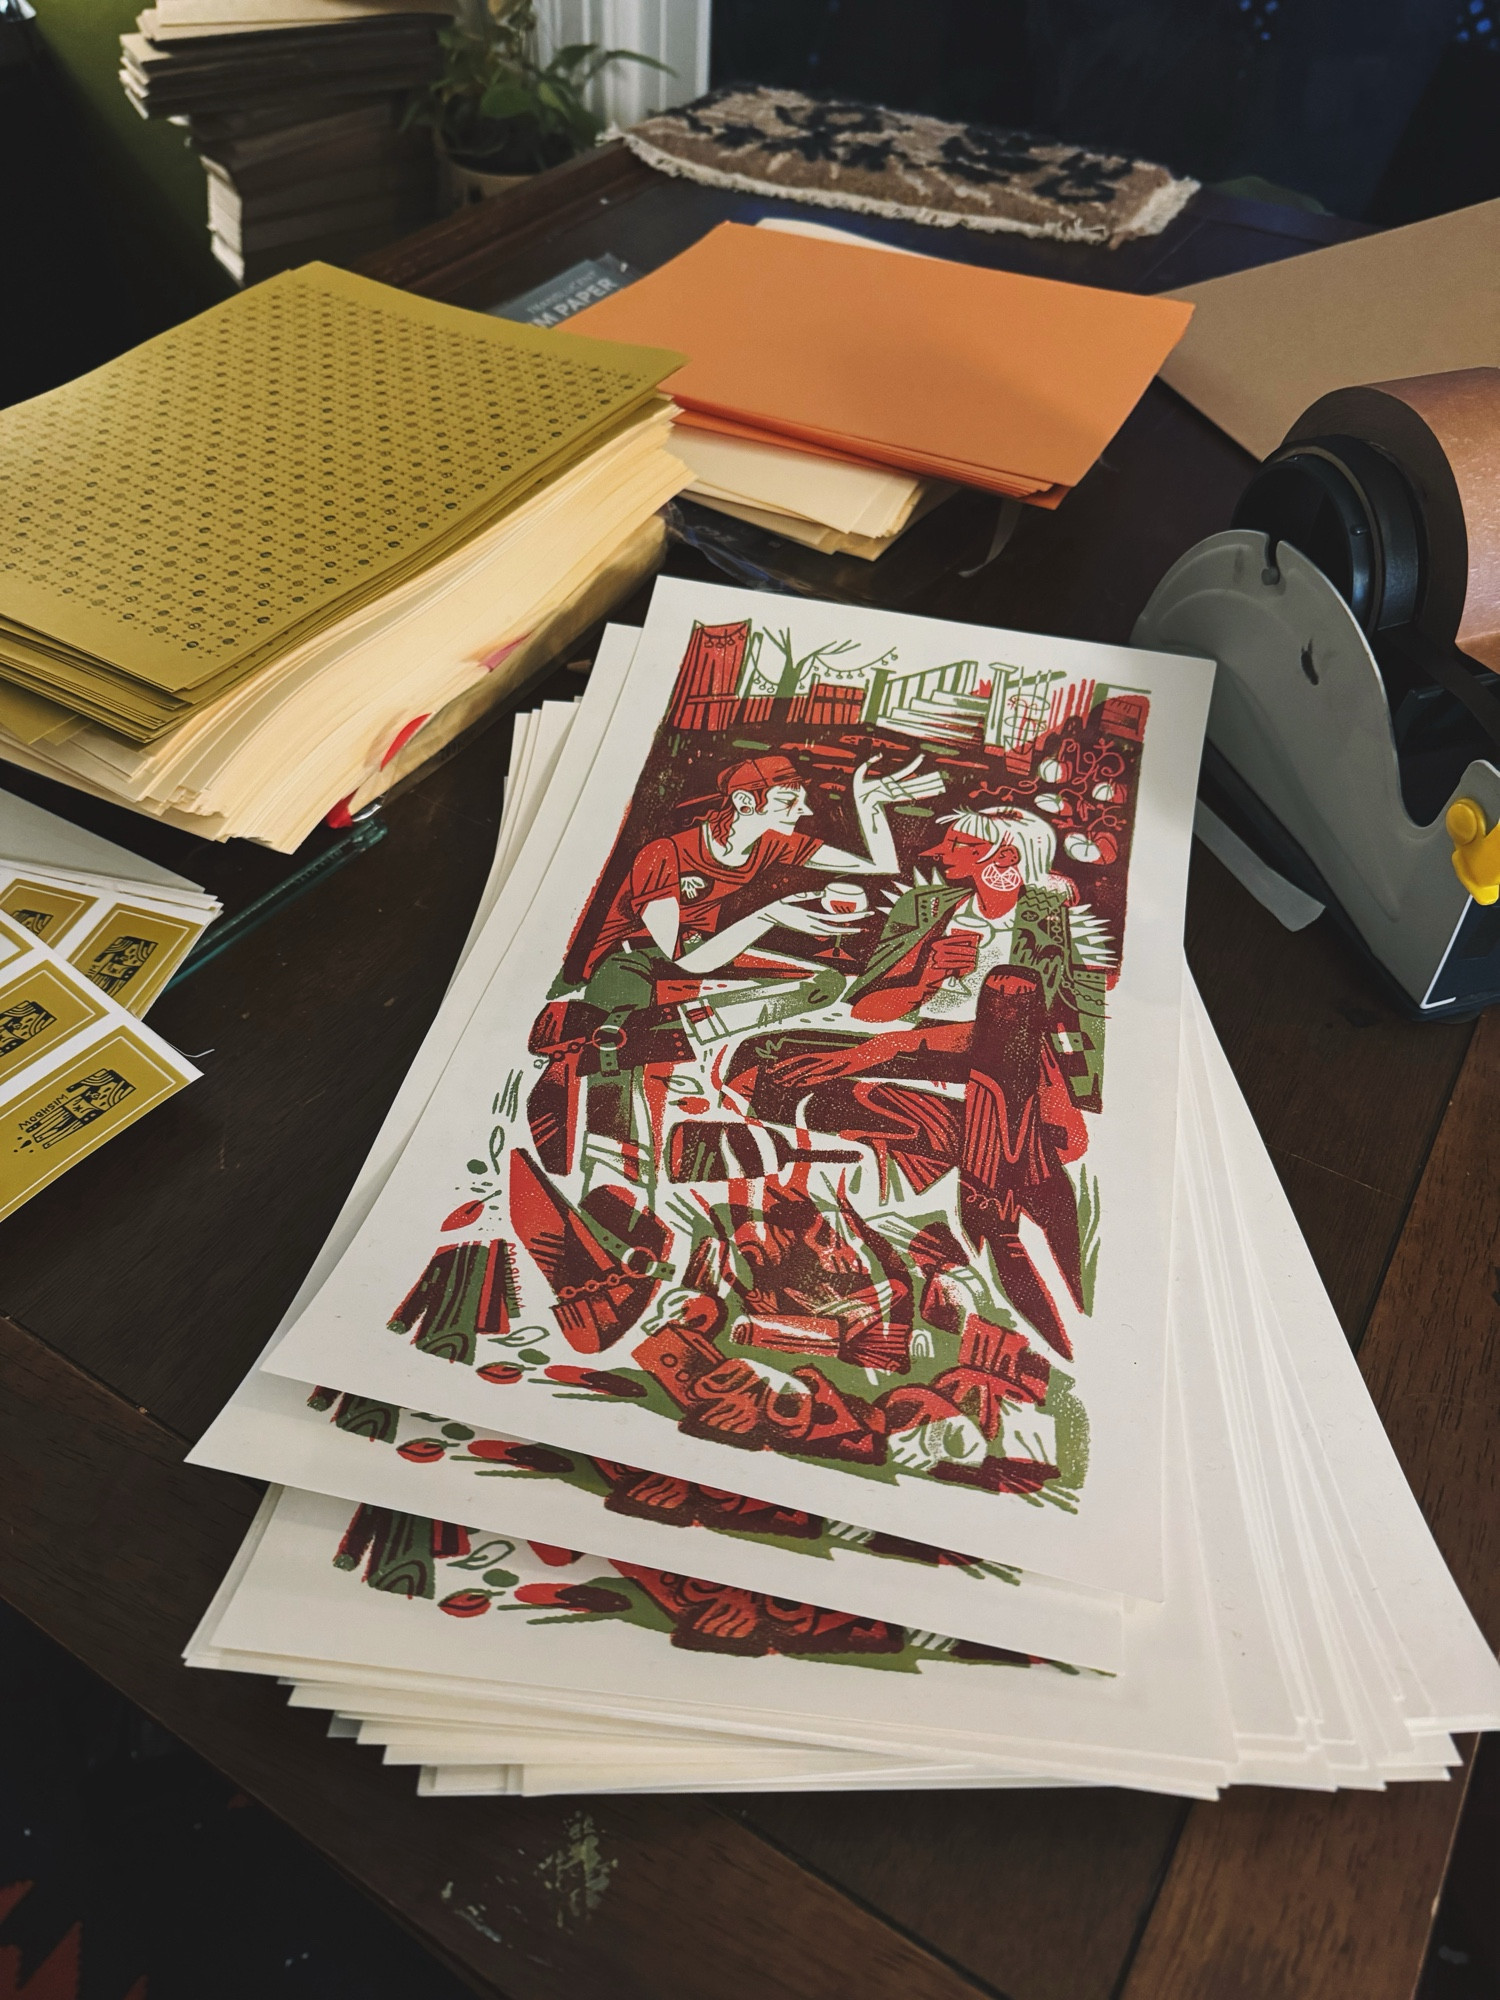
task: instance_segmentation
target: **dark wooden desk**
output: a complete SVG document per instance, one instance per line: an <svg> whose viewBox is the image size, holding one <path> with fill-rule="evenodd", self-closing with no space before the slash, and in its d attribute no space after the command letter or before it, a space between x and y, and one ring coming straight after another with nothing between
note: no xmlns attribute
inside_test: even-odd
<svg viewBox="0 0 1500 2000"><path fill-rule="evenodd" d="M409 1773L386 1771L259 1681L185 1672L176 1656L237 1545L258 1496L246 1482L183 1468L179 1460L248 1366L313 1257L441 994L488 864L509 730L498 726L389 808L385 842L164 998L152 1020L203 1064L205 1079L0 1228L0 1590L23 1611L306 1835L484 1993L563 2000L955 1999L981 1992L1038 2000L1409 2000L1463 1794L1462 1782L1329 1797L1244 1790L1211 1807L1119 1792L544 1801L417 1801ZM1390 1013L1328 927L1287 935L1201 851L1192 878L1188 952L1211 1011L1418 1493L1471 1604L1500 1635L1495 1451L1500 1244L1487 1171L1500 1107L1500 1024L1416 1026ZM912 609L1120 641L1160 573L1194 540L1225 525L1249 461L1166 390L1154 387L1096 469L1056 517L1031 516L1003 556L974 576L937 582ZM613 148L416 237L381 259L376 275L484 306L607 248L642 266L661 260L738 204L735 197L656 178ZM1311 247L1345 225L1205 196L1162 237L1114 252L944 234L938 249L1018 268L1151 289ZM265 876L264 856L208 851L101 808L96 822L244 900ZM611 1874L592 1915L568 1896L579 1840L592 1832Z"/></svg>

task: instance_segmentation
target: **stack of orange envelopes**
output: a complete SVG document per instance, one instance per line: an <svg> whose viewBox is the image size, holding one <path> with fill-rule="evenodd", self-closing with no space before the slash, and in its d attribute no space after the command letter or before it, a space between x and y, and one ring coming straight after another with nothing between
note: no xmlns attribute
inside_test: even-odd
<svg viewBox="0 0 1500 2000"><path fill-rule="evenodd" d="M1055 506L1094 463L1184 331L1192 310L1181 303L1030 277L819 237L725 223L666 265L576 316L569 330L600 338L672 347L692 358L663 385L682 407L687 427L998 492L1042 506Z"/></svg>

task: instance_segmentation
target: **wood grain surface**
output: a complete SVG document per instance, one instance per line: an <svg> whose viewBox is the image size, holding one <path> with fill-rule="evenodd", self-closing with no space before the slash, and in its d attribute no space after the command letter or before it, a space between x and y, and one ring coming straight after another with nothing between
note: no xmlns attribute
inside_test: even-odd
<svg viewBox="0 0 1500 2000"><path fill-rule="evenodd" d="M645 1801L417 1801L410 1780L284 1709L271 1686L182 1669L176 1654L231 1556L255 1499L248 1486L179 1464L274 1326L322 1239L443 990L489 862L509 738L501 726L387 808L386 840L158 1003L152 1023L200 1061L205 1078L0 1227L0 1416L0 1592L311 1839L486 1993L663 2000L778 1995L956 1996L978 1990L1022 2000L1134 2000L1366 2000L1410 1990L1456 1810L1458 1786L1339 1800L1248 1793L1207 1809L1121 1792ZM1491 1339L1500 1244L1442 1222L1464 1200L1479 1214L1500 1066L1491 1030L1415 1024L1392 1013L1327 926L1287 935L1201 852L1189 891L1189 960L1351 1338L1381 1295L1365 1352L1415 1483L1475 1604L1495 1588L1493 1463L1476 1428L1492 1365L1462 1358ZM968 578L949 568L912 607L935 615L1122 641L1160 574L1196 539L1226 525L1250 462L1169 391L1154 387L1062 511L1030 516L1001 556ZM376 275L485 307L605 249L647 269L735 209L738 198L653 177L620 149L606 149L382 255ZM1307 247L1340 225L1204 196L1160 238L1111 252L990 237L964 254L1049 275L1155 290ZM197 849L123 814L102 828L243 902L269 867L251 851ZM589 1836L611 1867L599 1907L582 1915L550 1885ZM701 558L679 550L672 568L703 575Z"/></svg>
<svg viewBox="0 0 1500 2000"><path fill-rule="evenodd" d="M1350 1341L1361 1335L1473 1034L1472 1023L1418 1023L1398 1013L1375 991L1365 967L1333 927L1323 920L1301 933L1288 933L1241 889L1214 856L1195 843L1190 884L1187 933L1188 961Z"/></svg>
<svg viewBox="0 0 1500 2000"><path fill-rule="evenodd" d="M248 1482L182 1466L182 1440L7 1320L0 1319L0 1520L0 1590L12 1604L303 1834L490 1991L522 2000L573 2000L596 1993L620 2000L781 2000L826 2000L855 1966L868 2000L973 2000L974 1984L702 1800L418 1800L410 1771L390 1770L323 1735L319 1716L286 1709L278 1688L261 1679L172 1666L241 1540L259 1496Z"/></svg>
<svg viewBox="0 0 1500 2000"><path fill-rule="evenodd" d="M871 1800L854 1795L783 1795L725 1806L825 1877L933 1946L1008 2000L1111 2000L1171 1856L1188 1807L1175 1799L1103 1789L913 1795L884 1802L876 1824Z"/></svg>
<svg viewBox="0 0 1500 2000"><path fill-rule="evenodd" d="M1500 1647L1500 1576L1495 1537L1500 1478L1500 1206L1496 1200L1496 1136L1500 1131L1500 1012L1482 1015L1359 1354L1362 1369L1399 1459L1456 1580L1491 1643Z"/></svg>
<svg viewBox="0 0 1500 2000"><path fill-rule="evenodd" d="M813 1795L746 1804L741 1815L819 1869L958 1959L1013 2000L1110 2000L1164 1874L1178 1898L1188 1877L1211 1884L1265 1985L1225 1986L1229 1998L1342 2000L1358 1986L1284 1984L1279 1961L1302 1933L1278 1916L1294 1887L1337 1904L1355 1862L1361 1895L1374 1891L1376 1909L1403 1904L1411 1920L1399 1934L1361 1932L1414 1984L1459 1805L1460 1787L1431 1785L1373 1797L1237 1792L1191 1815L1171 1802L1108 1792L1031 1798L1024 1820L1011 1799L902 1808L899 1836L883 1833L853 1801ZM1287 934L1202 848L1195 850L1190 886L1188 954L1219 1033L1348 1330L1361 1330L1474 1030L1467 1026L1418 1024L1398 1015L1373 994L1357 959L1328 926ZM999 1873L1042 1919L1033 1926L984 1920L984 1882ZM1161 1948L1155 1919L1144 1929L1147 1947L1180 1955L1199 1918L1186 1907L1181 1929ZM1183 2000L1217 1992L1212 1984L1183 1987ZM1130 2000L1144 2000L1158 1989L1137 1983ZM1495 1506L1486 1513L1493 1547Z"/></svg>
<svg viewBox="0 0 1500 2000"><path fill-rule="evenodd" d="M1315 1798L1250 1791L1191 1812L1125 1991L1125 2000L1367 2000L1411 2000L1463 1795L1463 1781L1395 1787L1389 1794ZM1500 1130L1500 1015L1481 1017L1359 1351L1361 1366L1388 1433L1452 1572L1492 1645L1500 1645L1500 1576L1495 1557L1500 1468L1494 1413L1500 1408L1500 1217L1494 1198L1495 1131Z"/></svg>
<svg viewBox="0 0 1500 2000"><path fill-rule="evenodd" d="M504 724L389 807L387 839L165 996L152 1009L152 1027L197 1060L203 1079L56 1182L0 1228L0 1306L183 1436L196 1439L227 1398L284 1310L326 1235L447 984L492 857L510 732Z"/></svg>

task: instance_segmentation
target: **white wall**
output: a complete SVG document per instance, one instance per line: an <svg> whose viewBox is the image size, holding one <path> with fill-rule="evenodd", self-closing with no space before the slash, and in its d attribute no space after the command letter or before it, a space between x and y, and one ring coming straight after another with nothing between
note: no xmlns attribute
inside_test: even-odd
<svg viewBox="0 0 1500 2000"><path fill-rule="evenodd" d="M538 0L537 10L543 59L555 48L580 41L637 51L669 65L672 75L627 62L611 67L594 85L588 97L592 109L609 123L624 126L703 94L708 89L711 0Z"/></svg>

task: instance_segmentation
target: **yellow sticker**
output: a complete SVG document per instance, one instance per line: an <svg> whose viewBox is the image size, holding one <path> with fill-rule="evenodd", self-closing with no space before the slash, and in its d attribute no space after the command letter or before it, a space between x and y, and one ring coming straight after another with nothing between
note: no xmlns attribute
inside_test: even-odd
<svg viewBox="0 0 1500 2000"><path fill-rule="evenodd" d="M142 1016L207 925L138 906L118 903L68 954L69 960L91 982L133 1013Z"/></svg>
<svg viewBox="0 0 1500 2000"><path fill-rule="evenodd" d="M118 1029L49 1075L0 1111L0 1218L6 1215L177 1090L187 1081L127 1029Z"/></svg>
<svg viewBox="0 0 1500 2000"><path fill-rule="evenodd" d="M55 948L75 920L98 901L98 896L18 877L8 884L0 896L0 907L26 929Z"/></svg>
<svg viewBox="0 0 1500 2000"><path fill-rule="evenodd" d="M106 1006L87 988L63 976L52 966L45 963L34 965L0 993L0 1086L9 1083L22 1069L38 1061L81 1028L104 1017Z"/></svg>
<svg viewBox="0 0 1500 2000"><path fill-rule="evenodd" d="M33 936L17 923L0 914L0 966L4 966L16 958L34 952L35 944Z"/></svg>

